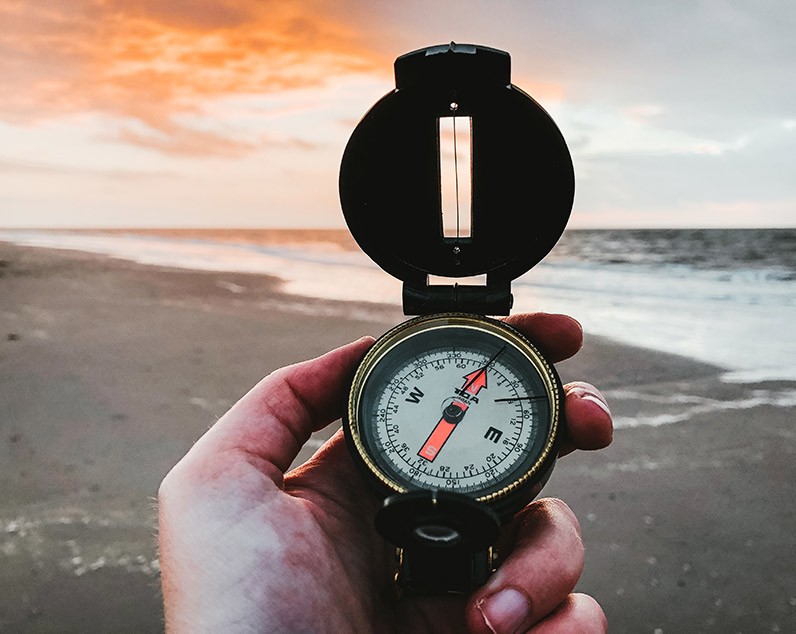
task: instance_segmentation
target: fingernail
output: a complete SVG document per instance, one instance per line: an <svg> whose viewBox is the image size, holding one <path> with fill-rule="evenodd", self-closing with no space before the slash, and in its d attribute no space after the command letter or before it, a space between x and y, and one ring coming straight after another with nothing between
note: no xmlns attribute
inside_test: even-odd
<svg viewBox="0 0 796 634"><path fill-rule="evenodd" d="M478 602L477 606L489 630L496 634L509 634L515 631L527 618L530 608L529 600L525 594L513 588L506 588Z"/></svg>
<svg viewBox="0 0 796 634"><path fill-rule="evenodd" d="M581 399L594 403L600 407L604 412L610 416L611 414L610 410L606 402L596 396L592 394L587 393L580 396Z"/></svg>
<svg viewBox="0 0 796 634"><path fill-rule="evenodd" d="M607 414L611 417L611 413L608 405L603 396L594 388L590 386L581 385L577 385L568 392L575 395L579 398L595 404Z"/></svg>

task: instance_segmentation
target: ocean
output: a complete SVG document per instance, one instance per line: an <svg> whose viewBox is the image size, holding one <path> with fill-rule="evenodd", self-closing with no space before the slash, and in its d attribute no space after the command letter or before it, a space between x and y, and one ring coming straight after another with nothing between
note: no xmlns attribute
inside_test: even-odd
<svg viewBox="0 0 796 634"><path fill-rule="evenodd" d="M679 230L567 230L551 253L537 266L513 282L514 312L537 311L568 313L580 321L587 333L605 336L624 343L679 354L725 368L724 381L796 380L796 337L792 334L796 319L796 229L683 229ZM299 296L400 305L402 286L371 261L350 239L346 230L280 230L105 232L88 232L0 230L0 239L23 245L85 251L152 264L203 270L261 273L281 278L286 292Z"/></svg>

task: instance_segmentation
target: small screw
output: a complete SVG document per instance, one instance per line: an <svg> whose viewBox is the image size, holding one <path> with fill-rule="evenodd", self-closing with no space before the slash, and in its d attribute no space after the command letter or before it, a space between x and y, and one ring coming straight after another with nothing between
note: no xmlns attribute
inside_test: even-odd
<svg viewBox="0 0 796 634"><path fill-rule="evenodd" d="M449 107L452 112L456 112L457 111L459 106L457 102L451 102Z"/></svg>
<svg viewBox="0 0 796 634"><path fill-rule="evenodd" d="M460 247L458 246L454 246L453 249L453 253L458 255L461 251Z"/></svg>

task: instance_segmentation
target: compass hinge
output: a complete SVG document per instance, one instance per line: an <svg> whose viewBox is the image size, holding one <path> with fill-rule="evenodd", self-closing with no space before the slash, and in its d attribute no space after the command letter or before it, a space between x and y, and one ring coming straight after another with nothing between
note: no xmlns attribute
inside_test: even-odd
<svg viewBox="0 0 796 634"><path fill-rule="evenodd" d="M405 315L424 315L445 312L463 312L486 315L509 315L513 302L513 297L510 290L510 282L492 283L485 286L452 285L416 286L406 282L403 286L403 310Z"/></svg>

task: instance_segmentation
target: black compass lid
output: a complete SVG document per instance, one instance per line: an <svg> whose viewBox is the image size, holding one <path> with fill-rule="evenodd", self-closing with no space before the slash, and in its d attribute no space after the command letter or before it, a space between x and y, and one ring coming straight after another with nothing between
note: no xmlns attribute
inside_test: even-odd
<svg viewBox="0 0 796 634"><path fill-rule="evenodd" d="M510 82L510 56L505 52L484 46L454 43L412 51L395 60L396 89L381 98L360 121L349 140L342 159L339 184L342 209L352 235L363 250L388 273L404 281L404 312L414 314L451 310L506 315L511 304L510 282L538 263L550 251L563 233L573 204L574 176L570 153L556 124L538 103ZM440 155L440 120L453 116L470 131L470 165L459 167L471 170L467 231L450 237L443 230ZM486 275L486 287L428 285L428 275L456 278Z"/></svg>

